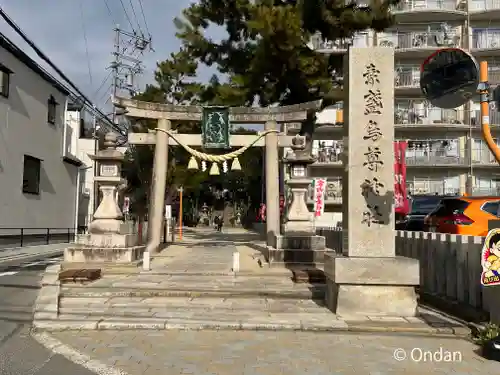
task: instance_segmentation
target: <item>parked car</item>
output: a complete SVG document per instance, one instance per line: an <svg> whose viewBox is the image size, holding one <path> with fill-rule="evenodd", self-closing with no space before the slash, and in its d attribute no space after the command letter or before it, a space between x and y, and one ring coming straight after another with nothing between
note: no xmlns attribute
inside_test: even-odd
<svg viewBox="0 0 500 375"><path fill-rule="evenodd" d="M486 236L488 232L488 222L491 220L500 220L500 214L499 209L500 201L500 197L468 197L443 198L439 204L425 219L425 226L426 230L433 232L457 234L463 235Z"/></svg>
<svg viewBox="0 0 500 375"><path fill-rule="evenodd" d="M435 209L444 197L445 196L433 195L415 195L410 198L410 211L401 221L396 223L396 229L400 230L413 231L424 231L424 221L425 217Z"/></svg>

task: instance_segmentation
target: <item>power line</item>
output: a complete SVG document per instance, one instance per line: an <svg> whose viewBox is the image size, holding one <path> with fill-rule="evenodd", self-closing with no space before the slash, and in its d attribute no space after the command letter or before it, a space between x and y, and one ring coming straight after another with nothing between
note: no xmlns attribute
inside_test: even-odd
<svg viewBox="0 0 500 375"><path fill-rule="evenodd" d="M86 95L82 93L78 87L51 61L19 27L3 10L0 6L0 15L6 22L9 26L13 28L16 32L34 51L37 55L39 57L44 61L66 82L73 88L76 92L89 106L93 106L93 104ZM95 112L96 112L105 119L112 128L122 134L124 133L113 123L109 119L103 112L95 108Z"/></svg>
<svg viewBox="0 0 500 375"><path fill-rule="evenodd" d="M135 33L135 30L131 20L129 16L124 3L123 0L119 0L121 4L126 18L130 25L133 32Z"/></svg>
<svg viewBox="0 0 500 375"><path fill-rule="evenodd" d="M151 35L148 28L143 6L142 1L143 0L138 0L142 17L144 21L145 28L148 35L150 37Z"/></svg>
<svg viewBox="0 0 500 375"><path fill-rule="evenodd" d="M87 60L89 78L91 86L93 82L91 63L88 45L88 41L85 23L84 16L83 2L80 0L79 2L81 17L83 33L85 47Z"/></svg>
<svg viewBox="0 0 500 375"><path fill-rule="evenodd" d="M108 11L108 13L112 20L114 24L116 24L115 19L112 12L108 2L108 0L104 0L105 5Z"/></svg>
<svg viewBox="0 0 500 375"><path fill-rule="evenodd" d="M132 12L133 15L136 22L138 26L138 30L140 34L143 34L139 21L134 8L132 0L129 0L130 5Z"/></svg>
<svg viewBox="0 0 500 375"><path fill-rule="evenodd" d="M112 71L110 71L106 77L103 80L96 91L94 93L92 96L94 98L99 93L106 83L111 76L112 75Z"/></svg>

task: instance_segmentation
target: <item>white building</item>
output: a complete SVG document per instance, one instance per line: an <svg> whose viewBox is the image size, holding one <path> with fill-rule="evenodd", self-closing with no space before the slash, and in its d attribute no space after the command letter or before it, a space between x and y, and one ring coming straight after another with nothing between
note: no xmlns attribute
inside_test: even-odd
<svg viewBox="0 0 500 375"><path fill-rule="evenodd" d="M470 52L478 61L485 60L489 62L489 80L492 85L500 84L500 2L491 0L469 1L439 0L408 0L401 3L393 12L396 19L396 25L382 33L370 31L361 33L351 40L333 42L326 42L314 37L310 44L314 49L327 53L345 54L348 47L391 46L395 48L395 139L408 141L409 148L406 154L407 170L407 187L411 194L455 194L500 195L500 176L496 176L498 165L481 137L478 98L457 109L447 110L431 107L422 97L419 82L421 64L432 52L444 47L458 47ZM341 218L341 178L342 170L339 156L341 148L342 105L324 110L318 117L318 123L329 124L316 130L315 152L320 156L318 162L310 168L310 175L316 177L328 177L327 203L326 212L320 221L334 226ZM490 115L490 122L494 136L500 135L500 115L493 106Z"/></svg>
<svg viewBox="0 0 500 375"><path fill-rule="evenodd" d="M4 36L0 34L0 207L0 235L18 234L20 230L10 230L5 228L25 228L33 233L35 227L43 234L47 228L57 229L62 232L74 230L75 220L78 170L81 163L71 149L76 137L66 125L65 118L69 93L65 87Z"/></svg>

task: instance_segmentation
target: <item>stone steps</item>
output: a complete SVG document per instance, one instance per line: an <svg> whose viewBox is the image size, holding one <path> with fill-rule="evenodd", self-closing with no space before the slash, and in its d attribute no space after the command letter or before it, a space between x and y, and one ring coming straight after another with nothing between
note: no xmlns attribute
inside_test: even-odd
<svg viewBox="0 0 500 375"><path fill-rule="evenodd" d="M110 299L106 302L89 298L61 298L57 320L49 321L35 318L35 328L54 330L61 329L222 329L254 329L327 330L335 330L346 325L318 302L307 300L274 300L263 298L246 299L200 298L150 298L144 299L121 297Z"/></svg>
<svg viewBox="0 0 500 375"><path fill-rule="evenodd" d="M345 324L323 306L322 300L276 299L256 297L250 298L220 298L154 297L102 297L98 298L62 296L59 303L57 320L47 320L35 318L35 328L52 330L63 329L207 329L258 329L323 330L336 330Z"/></svg>
<svg viewBox="0 0 500 375"><path fill-rule="evenodd" d="M182 297L151 297L147 298L137 297L87 298L83 297L62 297L59 302L59 310L64 309L86 309L91 312L114 310L115 311L126 310L132 310L140 312L161 311L184 311L188 310L211 311L261 311L270 313L277 312L294 312L298 313L311 311L314 312L319 308L324 309L324 304L323 300L311 300L256 298L206 298L200 297L196 298Z"/></svg>
<svg viewBox="0 0 500 375"><path fill-rule="evenodd" d="M199 287L195 289L189 287L185 288L178 287L166 289L162 287L136 288L131 287L127 288L120 287L110 288L97 288L88 285L84 287L72 287L62 286L60 296L61 298L72 297L86 297L90 298L97 297L105 297L109 298L116 297L140 297L144 298L151 297L205 297L242 298L263 297L281 299L299 299L320 300L324 299L325 291L325 285L320 284L318 285L311 285L303 289L285 289L271 290L248 288L203 288Z"/></svg>

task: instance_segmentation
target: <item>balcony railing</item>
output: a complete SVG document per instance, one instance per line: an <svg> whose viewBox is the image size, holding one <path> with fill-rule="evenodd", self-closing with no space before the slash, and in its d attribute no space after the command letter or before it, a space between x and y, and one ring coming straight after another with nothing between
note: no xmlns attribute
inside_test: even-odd
<svg viewBox="0 0 500 375"><path fill-rule="evenodd" d="M472 164L477 165L487 165L491 164L494 165L498 165L498 163L486 144L481 145L483 146L478 145L478 146L473 148L471 158Z"/></svg>
<svg viewBox="0 0 500 375"><path fill-rule="evenodd" d="M475 1L469 0L469 11L472 12L478 12L492 10L496 10L500 9L500 0L491 0Z"/></svg>
<svg viewBox="0 0 500 375"><path fill-rule="evenodd" d="M403 32L399 31L391 33L384 33L378 36L378 46L392 47L397 50L406 49L431 48L439 48L443 46L452 47L458 47L460 44L460 36L454 29L450 35L446 35L442 32L418 31L420 32Z"/></svg>
<svg viewBox="0 0 500 375"><path fill-rule="evenodd" d="M407 192L411 195L449 195L451 196L460 195L460 189L446 186L445 181L424 181L420 182L407 183Z"/></svg>
<svg viewBox="0 0 500 375"><path fill-rule="evenodd" d="M486 188L480 187L473 187L472 190L472 195L477 196L500 196L500 186L498 187L484 187Z"/></svg>
<svg viewBox="0 0 500 375"><path fill-rule="evenodd" d="M406 165L432 166L449 165L449 166L458 165L468 165L468 160L460 155L456 155L450 154L448 149L444 148L440 150L424 151L407 150L406 155Z"/></svg>
<svg viewBox="0 0 500 375"><path fill-rule="evenodd" d="M408 124L409 125L450 124L464 124L466 113L462 110L451 109L451 110L432 107L426 107L422 106L420 107L396 107L394 115L394 123L400 125Z"/></svg>
<svg viewBox="0 0 500 375"><path fill-rule="evenodd" d="M496 59L486 59L487 62L488 60L488 79L490 83L499 84L500 82L500 70L499 66L500 64L500 60Z"/></svg>
<svg viewBox="0 0 500 375"><path fill-rule="evenodd" d="M327 184L325 192L325 204L340 204L342 201L342 186L341 179L331 179L331 178L327 180ZM307 198L309 202L314 202L314 188L311 184L308 189L308 194Z"/></svg>
<svg viewBox="0 0 500 375"><path fill-rule="evenodd" d="M415 65L397 65L395 68L395 87L405 87L418 88L420 85L420 67Z"/></svg>
<svg viewBox="0 0 500 375"><path fill-rule="evenodd" d="M351 38L341 39L333 41L326 40L322 39L320 35L316 35L311 38L311 45L314 50L343 51L347 50L350 46L357 47L369 47L368 34L364 33L355 35Z"/></svg>
<svg viewBox="0 0 500 375"><path fill-rule="evenodd" d="M478 30L473 32L472 41L472 49L489 49L500 48L500 30Z"/></svg>
<svg viewBox="0 0 500 375"><path fill-rule="evenodd" d="M495 110L490 110L489 115L489 121L490 125L493 125L500 126L500 113ZM480 127L481 125L481 115L479 110L475 110L477 111L472 111L471 116L471 122L472 126L476 127Z"/></svg>
<svg viewBox="0 0 500 375"><path fill-rule="evenodd" d="M442 1L436 0L424 1L426 2L418 1L414 1L402 2L394 7L394 11L398 12L399 11L412 11L433 10L456 10L457 6L457 2L453 0L446 0Z"/></svg>
<svg viewBox="0 0 500 375"><path fill-rule="evenodd" d="M342 147L340 144L338 147L332 146L320 147L317 149L313 149L313 155L317 156L317 164L339 163L342 161L341 157Z"/></svg>

